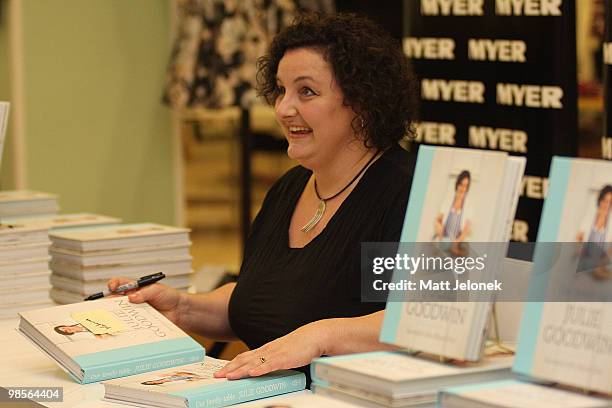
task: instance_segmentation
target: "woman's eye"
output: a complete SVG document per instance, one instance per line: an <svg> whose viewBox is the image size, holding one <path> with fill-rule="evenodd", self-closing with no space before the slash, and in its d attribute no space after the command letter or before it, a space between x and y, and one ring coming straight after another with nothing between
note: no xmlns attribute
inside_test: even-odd
<svg viewBox="0 0 612 408"><path fill-rule="evenodd" d="M276 90L277 88L277 94L279 95L283 95L285 92L285 88L283 86L277 85Z"/></svg>
<svg viewBox="0 0 612 408"><path fill-rule="evenodd" d="M311 89L307 87L305 87L301 89L301 94L304 96L313 96L317 94Z"/></svg>

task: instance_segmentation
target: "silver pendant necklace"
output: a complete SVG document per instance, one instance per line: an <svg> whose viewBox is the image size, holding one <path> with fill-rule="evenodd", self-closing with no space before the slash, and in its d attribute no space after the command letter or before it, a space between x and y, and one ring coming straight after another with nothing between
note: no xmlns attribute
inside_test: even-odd
<svg viewBox="0 0 612 408"><path fill-rule="evenodd" d="M316 178L314 178L314 187L315 193L319 201L316 211L314 215L300 230L305 233L310 231L319 223L323 216L326 209L326 202L335 198L341 194L359 178L373 161L377 156L379 152L377 151L368 161L364 166L347 185L343 188L337 193L330 197L326 198L321 197L318 191L317 185Z"/></svg>

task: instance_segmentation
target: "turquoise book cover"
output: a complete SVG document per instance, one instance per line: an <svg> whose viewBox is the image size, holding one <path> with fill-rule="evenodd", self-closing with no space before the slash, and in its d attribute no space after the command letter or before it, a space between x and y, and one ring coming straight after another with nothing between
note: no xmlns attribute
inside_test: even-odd
<svg viewBox="0 0 612 408"><path fill-rule="evenodd" d="M513 369L520 374L604 393L612 393L612 267L610 260L612 189L612 163L599 160L554 157L551 165L547 197L544 204L533 261L533 271L520 329L517 353Z"/></svg>

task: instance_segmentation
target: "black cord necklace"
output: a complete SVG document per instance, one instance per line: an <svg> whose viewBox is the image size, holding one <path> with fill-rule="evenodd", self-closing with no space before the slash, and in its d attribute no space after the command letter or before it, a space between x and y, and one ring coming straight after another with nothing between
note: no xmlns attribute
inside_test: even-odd
<svg viewBox="0 0 612 408"><path fill-rule="evenodd" d="M365 171L378 155L378 150L368 161L349 183L343 188L338 192L330 197L326 198L321 197L318 191L317 185L316 178L314 178L314 187L315 193L319 201L316 212L312 219L307 222L301 229L302 232L306 233L313 229L321 220L326 209L326 202L335 198L341 194L355 182Z"/></svg>

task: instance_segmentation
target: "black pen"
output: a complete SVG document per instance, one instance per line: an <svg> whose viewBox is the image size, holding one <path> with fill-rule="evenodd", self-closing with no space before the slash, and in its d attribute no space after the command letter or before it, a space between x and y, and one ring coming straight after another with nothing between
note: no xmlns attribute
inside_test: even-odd
<svg viewBox="0 0 612 408"><path fill-rule="evenodd" d="M138 288L146 286L157 282L165 277L165 274L162 272L157 273L139 278L136 282L129 283L118 286L114 291L108 291L100 292L93 294L89 296L84 299L85 301L98 299L109 295L119 293Z"/></svg>

